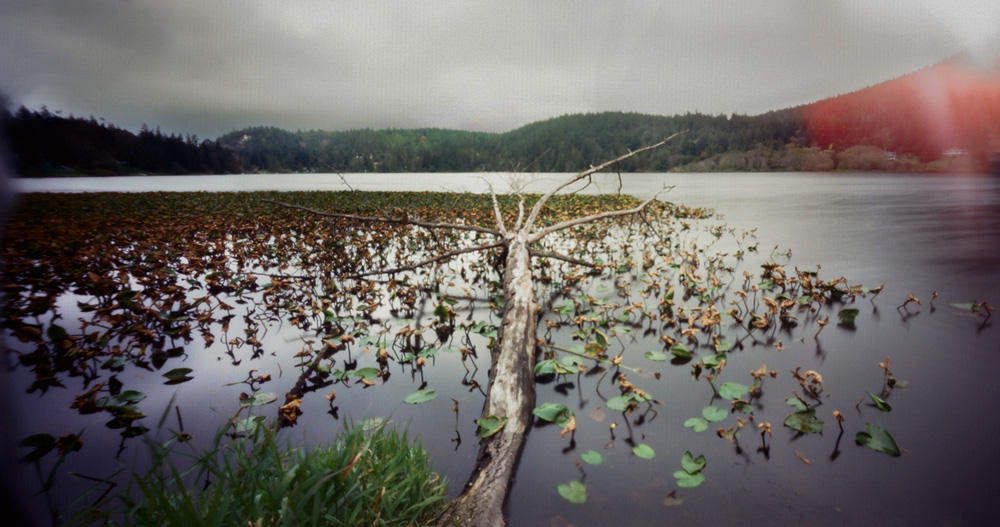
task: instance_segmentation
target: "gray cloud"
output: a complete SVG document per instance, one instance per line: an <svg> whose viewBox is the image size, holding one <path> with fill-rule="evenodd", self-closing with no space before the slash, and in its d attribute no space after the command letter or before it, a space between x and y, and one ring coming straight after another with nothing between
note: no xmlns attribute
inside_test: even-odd
<svg viewBox="0 0 1000 527"><path fill-rule="evenodd" d="M670 2L656 1L415 1L381 2L241 0L0 0L0 86L15 102L101 116L132 129L145 122L171 132L191 132L207 137L252 124L331 129L429 126L498 131L567 113L619 110L669 115L691 111L753 114L809 102L864 87L909 72L960 52L982 61L996 59L1000 37L1000 6L994 1L941 2L902 0L877 2L725 1Z"/></svg>

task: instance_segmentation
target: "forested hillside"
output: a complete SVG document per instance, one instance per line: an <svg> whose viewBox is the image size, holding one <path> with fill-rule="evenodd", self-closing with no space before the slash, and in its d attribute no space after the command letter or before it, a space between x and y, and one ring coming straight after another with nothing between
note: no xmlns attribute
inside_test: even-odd
<svg viewBox="0 0 1000 527"><path fill-rule="evenodd" d="M969 170L984 171L1000 163L1000 75L972 71L955 59L866 89L803 106L753 116L693 114L662 116L615 112L567 115L533 123L503 134L436 129L403 129L293 132L273 127L254 127L227 133L215 141L200 141L195 137L168 136L145 128L137 135L91 118L66 118L22 108L10 118L10 135L18 166L25 175L77 172L96 174L150 173L299 172L437 172L510 171L575 172L682 131L688 132L653 154L629 159L619 168L624 171L686 171Z"/></svg>
<svg viewBox="0 0 1000 527"><path fill-rule="evenodd" d="M16 167L22 175L57 175L79 173L102 175L115 175L140 173L199 174L238 172L243 170L239 160L216 141L199 141L196 136L163 135L159 130L142 129L138 135L94 118L64 117L51 113L46 108L35 112L22 107L13 115L5 118L8 123L7 135L10 141Z"/></svg>

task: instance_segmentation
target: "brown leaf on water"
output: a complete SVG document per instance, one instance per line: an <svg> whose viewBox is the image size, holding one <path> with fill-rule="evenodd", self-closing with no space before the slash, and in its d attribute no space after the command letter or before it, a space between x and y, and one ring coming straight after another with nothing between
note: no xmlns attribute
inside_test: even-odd
<svg viewBox="0 0 1000 527"><path fill-rule="evenodd" d="M294 426L297 421L297 417L303 413L300 408L301 402L301 396L288 393L286 393L286 404L279 408L279 419L284 426Z"/></svg>
<svg viewBox="0 0 1000 527"><path fill-rule="evenodd" d="M58 449L60 454L64 454L68 451L77 451L81 450L83 443L76 434L67 434L56 440L55 445Z"/></svg>
<svg viewBox="0 0 1000 527"><path fill-rule="evenodd" d="M667 497L662 503L665 507L673 507L678 506L684 503L684 499L676 496L676 490L674 490L669 493Z"/></svg>
<svg viewBox="0 0 1000 527"><path fill-rule="evenodd" d="M576 430L576 422L575 415L571 415L566 425L561 429L560 434L561 438L565 438L566 435Z"/></svg>
<svg viewBox="0 0 1000 527"><path fill-rule="evenodd" d="M811 461L804 456L803 454L796 450L794 453L798 458L806 464L810 466L812 465Z"/></svg>
<svg viewBox="0 0 1000 527"><path fill-rule="evenodd" d="M596 422L602 422L606 418L606 414L601 407L597 407L592 411L590 413L590 417Z"/></svg>

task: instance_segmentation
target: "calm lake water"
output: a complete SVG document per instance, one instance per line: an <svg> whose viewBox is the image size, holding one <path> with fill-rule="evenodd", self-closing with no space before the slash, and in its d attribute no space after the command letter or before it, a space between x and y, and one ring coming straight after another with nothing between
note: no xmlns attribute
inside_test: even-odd
<svg viewBox="0 0 1000 527"><path fill-rule="evenodd" d="M574 385L540 384L537 402L562 402L574 409L581 423L572 446L551 427L537 427L529 436L508 507L511 526L614 525L626 520L636 524L709 525L793 524L980 525L1000 521L1000 510L993 501L1000 492L1000 459L996 452L1000 403L1000 335L997 316L986 324L948 305L976 300L1000 305L1000 178L975 174L756 173L752 174L623 174L621 191L644 199L665 185L675 186L660 199L714 209L737 231L755 229L762 259L772 252L793 251L786 268L821 268L823 279L846 276L850 283L874 287L886 281L885 290L873 302L862 298L853 306L862 310L855 330L830 326L814 341L811 328L783 338L783 351L760 344L732 354L726 373L756 369L763 362L786 381L795 367L819 370L829 391L817 413L827 424L822 435L799 436L781 425L790 391L765 388L757 414L775 424L772 446L766 456L760 449L760 434L745 430L738 448L709 431L697 434L681 425L713 400L705 383L691 381L690 366L644 363L645 369L662 371L661 379L642 383L663 405L652 421L632 426L632 442L652 445L657 457L647 461L632 455L624 417L604 408L595 377L570 378ZM423 438L437 469L453 480L453 491L465 481L476 452L473 419L477 417L483 397L452 380L465 374L459 361L440 358L426 380L441 394L436 401L415 407L397 403L421 381L394 378L371 397L357 389L343 390L340 421L325 414L326 401L305 402L307 420L293 431L299 439L320 444L341 426L344 416L389 416ZM21 192L312 190L342 190L345 186L335 174L179 177L75 178L13 181ZM468 174L351 174L344 177L352 187L363 190L484 191L489 181L501 192L508 176ZM15 370L4 386L21 437L34 432L40 415L57 415L76 426L90 425L91 442L100 442L100 426L66 410L66 399L25 395L26 376ZM162 387L156 374L135 372L137 382L148 376L150 401L177 395L180 407L192 406L190 429L197 429L193 406L218 400L217 419L233 411L223 403L241 390L219 386L244 378L248 367L230 368L206 383ZM673 475L685 450L706 455L705 484L678 492L684 504L669 507L663 502L676 487ZM893 410L885 414L857 401L881 390L882 372L876 364L891 355L895 377L910 381L910 389L892 393ZM897 459L854 444L854 435L867 421L889 430L905 453ZM558 484L582 479L589 491L586 505L570 505L555 492ZM564 175L525 175L529 191L543 192ZM586 193L618 192L617 176L596 178ZM573 461L590 449L604 453L603 465L578 468ZM461 442L456 446L449 397L461 401ZM73 471L100 470L96 447ZM276 372L281 358L267 357L250 367ZM835 409L846 417L842 439L830 414ZM896 309L912 293L924 304ZM24 471L25 487L34 484L34 475ZM218 360L213 356L201 359L205 369ZM154 404L145 413L159 416ZM941 295L930 305L932 290ZM299 348L293 339L284 346Z"/></svg>

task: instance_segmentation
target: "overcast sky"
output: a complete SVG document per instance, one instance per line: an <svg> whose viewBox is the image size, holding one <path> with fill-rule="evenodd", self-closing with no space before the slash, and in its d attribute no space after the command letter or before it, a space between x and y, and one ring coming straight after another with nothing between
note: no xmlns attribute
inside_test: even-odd
<svg viewBox="0 0 1000 527"><path fill-rule="evenodd" d="M247 125L274 125L290 129L322 129L438 127L503 132L531 122L570 113L617 110L667 115L687 112L756 114L814 101L884 81L960 53L986 64L1000 57L1000 1L873 0L869 1L771 0L684 1L424 0L397 1L271 0L0 0L0 88L14 104L98 116L135 131L144 122L168 132L195 133L206 139Z"/></svg>

